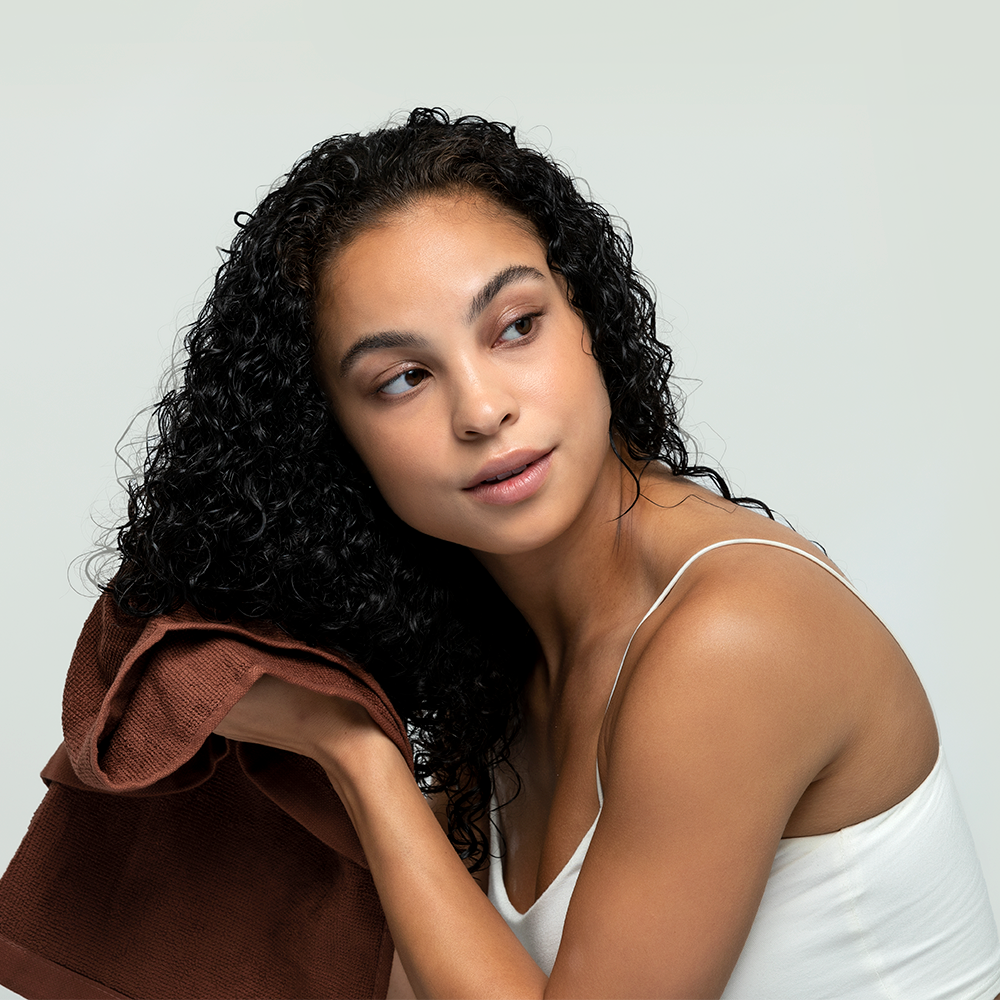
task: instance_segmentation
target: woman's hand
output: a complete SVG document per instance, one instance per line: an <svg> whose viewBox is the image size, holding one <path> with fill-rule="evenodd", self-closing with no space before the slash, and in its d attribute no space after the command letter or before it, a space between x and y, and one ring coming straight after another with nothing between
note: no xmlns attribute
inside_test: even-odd
<svg viewBox="0 0 1000 1000"><path fill-rule="evenodd" d="M337 758L354 750L358 741L377 735L388 741L363 707L355 702L333 696L321 694L265 674L250 689L230 711L215 729L215 733L230 739L266 745L311 757L326 766L334 767Z"/></svg>

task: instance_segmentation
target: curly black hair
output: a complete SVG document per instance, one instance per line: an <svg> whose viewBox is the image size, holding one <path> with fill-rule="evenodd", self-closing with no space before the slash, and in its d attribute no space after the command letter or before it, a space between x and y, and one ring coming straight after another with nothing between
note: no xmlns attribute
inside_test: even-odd
<svg viewBox="0 0 1000 1000"><path fill-rule="evenodd" d="M341 247L380 218L431 192L476 190L525 220L546 244L549 266L565 278L572 303L585 319L611 404L611 441L638 462L661 460L677 475L707 476L723 496L736 500L719 472L690 462L670 385L671 351L657 339L654 297L632 265L632 239L601 206L585 198L572 177L543 152L517 144L514 127L476 117L449 118L441 109L419 109L375 132L331 137L302 158L253 211L236 216L239 229L201 312L186 334L182 381L155 406L156 433L148 440L143 473L129 485L128 521L118 530L119 568L106 587L123 610L148 617L189 602L209 619L268 619L310 643L339 650L371 670L411 729L419 779L428 791L447 791L451 841L473 867L484 863L487 841L484 829L497 764L507 760L517 725L519 695L538 648L522 617L468 551L411 530L390 511L338 427L314 373L314 304L321 275Z"/></svg>

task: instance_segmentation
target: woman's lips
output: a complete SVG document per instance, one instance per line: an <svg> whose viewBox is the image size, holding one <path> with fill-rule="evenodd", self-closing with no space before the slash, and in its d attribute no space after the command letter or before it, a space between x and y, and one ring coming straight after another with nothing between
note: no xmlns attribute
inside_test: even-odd
<svg viewBox="0 0 1000 1000"><path fill-rule="evenodd" d="M482 502L495 505L507 505L517 503L531 496L541 487L547 476L551 461L551 450L537 459L521 464L496 475L505 475L503 479L479 483L463 490Z"/></svg>

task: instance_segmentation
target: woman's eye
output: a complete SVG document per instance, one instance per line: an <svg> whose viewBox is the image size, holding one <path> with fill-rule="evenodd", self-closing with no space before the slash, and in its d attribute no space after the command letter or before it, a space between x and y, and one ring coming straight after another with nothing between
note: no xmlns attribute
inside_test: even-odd
<svg viewBox="0 0 1000 1000"><path fill-rule="evenodd" d="M506 342L515 341L522 338L530 333L533 329L535 317L528 315L517 319L505 328L501 333L498 339Z"/></svg>
<svg viewBox="0 0 1000 1000"><path fill-rule="evenodd" d="M424 369L414 368L402 373L380 387L380 392L392 395L403 394L420 384L428 374Z"/></svg>

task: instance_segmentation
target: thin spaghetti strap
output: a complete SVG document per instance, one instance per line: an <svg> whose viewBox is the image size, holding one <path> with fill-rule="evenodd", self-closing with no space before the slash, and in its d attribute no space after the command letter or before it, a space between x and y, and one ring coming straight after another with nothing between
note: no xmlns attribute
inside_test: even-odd
<svg viewBox="0 0 1000 1000"><path fill-rule="evenodd" d="M664 601L686 570L699 558L712 550L731 545L742 544L760 544L785 549L803 556L822 568L838 580L846 587L868 608L867 602L847 579L816 556L798 547L774 540L754 538L737 538L724 540L709 545L696 552L682 565L639 622L632 634L626 646L605 707L605 716L612 700L631 644L642 625ZM597 786L599 805L603 808L603 790L600 778L599 762L597 762Z"/></svg>
<svg viewBox="0 0 1000 1000"><path fill-rule="evenodd" d="M848 580L817 557L797 547L781 542L768 539L746 538L738 538L719 541L707 546L696 552L682 565L639 622L626 645L605 709L606 713L615 692L622 669L632 642L642 625L658 608L670 593L685 571L699 558L712 550L735 544L761 544L785 549L799 554L810 560L831 574L843 584L868 607L866 602Z"/></svg>

